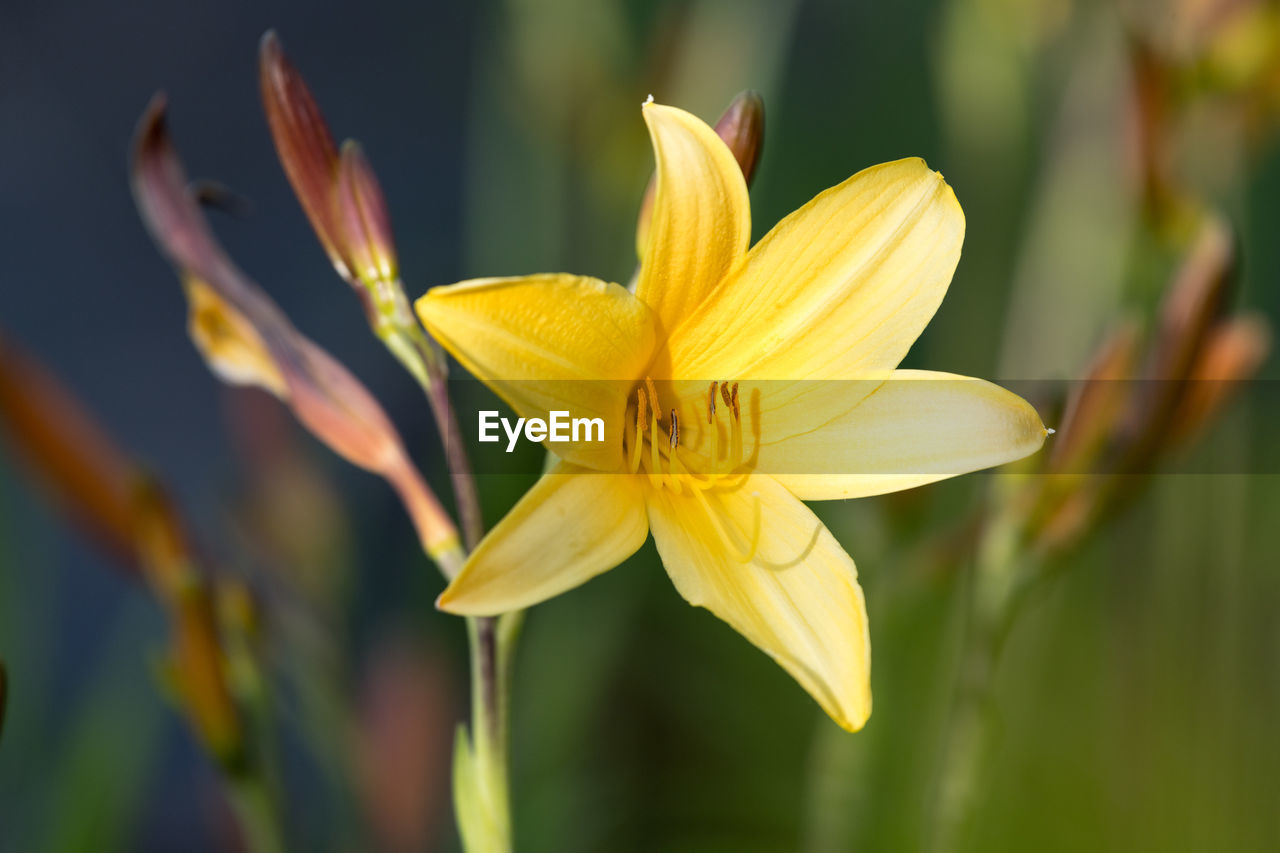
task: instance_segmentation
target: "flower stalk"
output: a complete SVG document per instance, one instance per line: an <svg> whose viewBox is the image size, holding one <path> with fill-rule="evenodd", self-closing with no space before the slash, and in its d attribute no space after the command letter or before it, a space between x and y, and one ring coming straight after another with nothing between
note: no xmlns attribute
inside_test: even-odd
<svg viewBox="0 0 1280 853"><path fill-rule="evenodd" d="M277 35L268 31L259 48L261 93L276 149L293 188L334 267L359 295L372 331L422 388L432 411L446 459L466 552L476 549L484 532L479 496L461 431L447 389L447 364L438 346L427 336L409 306L399 274L390 220L381 186L358 144L348 139L339 150L305 81L284 53ZM512 848L507 766L510 669L521 616L518 611L500 618L483 617L467 619L471 653L472 717L470 732L459 731L455 761L455 805L462 837L467 850L506 850ZM439 562L447 580L457 575L467 554L455 547Z"/></svg>
<svg viewBox="0 0 1280 853"><path fill-rule="evenodd" d="M445 451L464 540L470 551L483 536L483 522L477 492L462 437L447 394L447 364L437 345L426 335L410 308L400 277L390 219L381 185L358 144L349 139L339 149L304 79L288 59L275 32L266 33L260 45L260 85L264 107L278 156L301 204L337 272L358 293L372 331L418 383L428 399Z"/></svg>

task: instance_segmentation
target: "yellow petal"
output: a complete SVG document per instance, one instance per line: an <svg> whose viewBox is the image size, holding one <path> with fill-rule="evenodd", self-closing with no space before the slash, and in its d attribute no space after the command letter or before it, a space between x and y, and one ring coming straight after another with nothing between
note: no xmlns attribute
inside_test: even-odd
<svg viewBox="0 0 1280 853"><path fill-rule="evenodd" d="M823 193L782 221L751 250L739 272L725 282L671 334L671 377L691 379L842 379L882 377L897 365L936 311L959 259L964 232L964 216L949 186L920 159L906 159L869 168Z"/></svg>
<svg viewBox="0 0 1280 853"><path fill-rule="evenodd" d="M517 278L480 279L432 289L415 304L426 329L468 370L510 404L520 416L545 418L553 410L567 411L575 418L604 418L606 442L550 443L547 448L564 459L599 470L615 470L622 464L623 413L631 382L641 378L655 348L655 332L651 310L621 286L586 277L551 274Z"/></svg>
<svg viewBox="0 0 1280 853"><path fill-rule="evenodd" d="M713 490L705 494L707 504L689 494L675 495L669 490L654 491L649 500L649 518L657 548L677 589L693 605L706 607L782 665L818 702L839 725L851 731L861 728L870 714L869 643L865 605L853 561L811 511L769 477L755 475L736 490Z"/></svg>
<svg viewBox="0 0 1280 853"><path fill-rule="evenodd" d="M449 612L470 615L493 615L531 606L577 586L624 561L644 543L648 532L641 478L627 474L600 473L562 461L540 479L480 544L439 600L438 607Z"/></svg>
<svg viewBox="0 0 1280 853"><path fill-rule="evenodd" d="M764 429L757 465L803 500L818 500L859 497L901 490L1022 458L1040 449L1047 433L1037 413L1025 400L998 386L979 379L929 371L899 370L867 397L860 388L851 388L847 395L853 403L844 414L817 429L801 405L775 412L776 417ZM841 398L843 386L864 383L822 383L833 397Z"/></svg>
<svg viewBox="0 0 1280 853"><path fill-rule="evenodd" d="M225 381L232 384L260 386L280 398L287 395L286 382L265 344L251 322L205 282L191 276L184 276L184 282L189 304L189 334L212 371Z"/></svg>
<svg viewBox="0 0 1280 853"><path fill-rule="evenodd" d="M663 328L669 332L744 258L750 239L750 211L745 179L733 153L713 129L694 116L676 108L649 103L642 108L655 151L657 189L635 294L655 311Z"/></svg>

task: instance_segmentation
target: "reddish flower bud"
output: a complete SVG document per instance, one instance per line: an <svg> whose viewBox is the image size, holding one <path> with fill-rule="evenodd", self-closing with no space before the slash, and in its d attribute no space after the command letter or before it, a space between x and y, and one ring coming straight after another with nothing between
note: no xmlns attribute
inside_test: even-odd
<svg viewBox="0 0 1280 853"><path fill-rule="evenodd" d="M737 160L747 183L751 183L763 147L764 129L764 103L760 94L753 91L744 91L736 96L715 126L716 133L725 141Z"/></svg>
<svg viewBox="0 0 1280 853"><path fill-rule="evenodd" d="M296 329L278 306L230 260L217 242L202 213L186 188L187 177L166 130L164 98L157 97L143 116L136 135L133 186L140 213L157 244L175 266L187 288L192 314L192 337L215 373L231 383L260 385L288 404L299 421L340 456L387 479L400 493L428 551L435 555L456 545L456 530L410 460L398 435L382 408L364 386L340 363ZM351 169L352 198L366 200L373 197L362 181L358 160Z"/></svg>
<svg viewBox="0 0 1280 853"><path fill-rule="evenodd" d="M337 210L348 247L348 257L357 277L367 284L396 281L398 274L395 251L389 216L380 186L359 144L348 140L342 147L337 183Z"/></svg>
<svg viewBox="0 0 1280 853"><path fill-rule="evenodd" d="M278 155L297 196L316 233L340 275L359 288L397 281L395 250L383 194L375 176L357 145L349 140L339 152L315 100L296 68L289 62L274 31L265 34L260 45L260 84L265 111ZM361 293L367 307L372 311L367 294Z"/></svg>

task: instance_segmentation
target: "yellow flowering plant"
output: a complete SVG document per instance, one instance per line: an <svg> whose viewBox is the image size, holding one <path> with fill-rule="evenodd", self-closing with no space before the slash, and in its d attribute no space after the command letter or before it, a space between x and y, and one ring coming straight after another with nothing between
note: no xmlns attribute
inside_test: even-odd
<svg viewBox="0 0 1280 853"><path fill-rule="evenodd" d="M643 108L657 160L656 192L634 293L615 283L565 274L473 280L430 290L415 306L426 328L450 353L524 417L536 418L561 409L598 418L610 427L606 441L546 445L558 457L554 466L477 547L438 603L455 614L490 615L520 609L565 591L626 560L651 534L674 585L690 603L708 608L780 663L844 729L860 729L871 712L867 618L854 561L803 502L882 494L1018 459L1039 449L1047 432L1030 404L993 384L967 377L896 368L939 306L960 256L965 219L949 185L918 158L868 168L811 200L751 247L747 184L730 148L713 129L685 111L647 101Z"/></svg>

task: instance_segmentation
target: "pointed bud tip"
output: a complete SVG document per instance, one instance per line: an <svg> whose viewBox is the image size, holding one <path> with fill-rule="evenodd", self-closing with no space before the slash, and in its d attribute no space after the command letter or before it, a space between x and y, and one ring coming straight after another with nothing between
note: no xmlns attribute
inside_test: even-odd
<svg viewBox="0 0 1280 853"><path fill-rule="evenodd" d="M731 150L739 164L745 179L750 184L763 147L764 127L764 104L762 96L757 91L745 90L734 97L730 104L715 126L716 132Z"/></svg>
<svg viewBox="0 0 1280 853"><path fill-rule="evenodd" d="M282 46L276 30L272 28L265 31L260 39L259 46L259 50L260 56L264 58L277 56L282 53Z"/></svg>
<svg viewBox="0 0 1280 853"><path fill-rule="evenodd" d="M341 147L336 189L337 197L339 236L347 265L366 286L395 281L398 276L397 261L389 214L380 184L359 143L347 139Z"/></svg>

